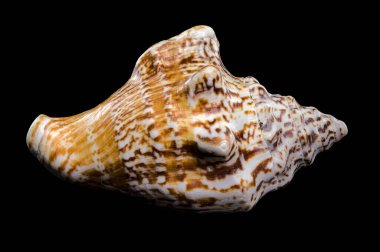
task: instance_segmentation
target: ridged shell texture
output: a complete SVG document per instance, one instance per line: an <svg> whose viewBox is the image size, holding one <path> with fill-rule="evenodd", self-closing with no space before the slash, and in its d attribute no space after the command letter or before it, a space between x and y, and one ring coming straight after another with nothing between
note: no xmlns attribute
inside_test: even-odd
<svg viewBox="0 0 380 252"><path fill-rule="evenodd" d="M344 123L311 107L302 107L290 96L271 95L254 77L239 78L232 76L224 67L219 54L219 44L213 30L206 26L196 26L170 39L156 44L147 50L138 60L132 75L128 82L105 101L93 109L74 116L63 118L51 118L41 114L33 123L27 135L27 146L49 169L60 177L75 182L144 197L158 204L204 212L223 211L221 212L249 211L263 195L284 185L292 179L294 173L299 167L312 163L317 153L328 148L348 133Z"/></svg>

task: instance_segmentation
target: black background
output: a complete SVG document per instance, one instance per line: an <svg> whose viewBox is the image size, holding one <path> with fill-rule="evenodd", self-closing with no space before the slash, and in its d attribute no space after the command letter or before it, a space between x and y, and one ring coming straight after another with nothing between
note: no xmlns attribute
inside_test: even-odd
<svg viewBox="0 0 380 252"><path fill-rule="evenodd" d="M14 237L36 237L35 242L57 238L60 244L73 240L97 244L110 243L105 237L127 244L142 236L148 245L152 239L167 239L165 244L180 240L185 247L203 240L210 244L253 243L248 247L253 250L261 240L259 233L274 241L282 237L289 237L288 242L308 238L311 246L321 245L321 240L327 239L337 245L359 243L358 235L367 234L365 226L375 224L375 219L369 216L372 208L366 192L371 191L374 184L361 182L368 180L368 172L362 171L371 167L364 164L359 143L363 132L361 115L365 112L357 108L362 93L358 70L363 61L360 57L365 49L366 33L362 9L353 5L296 5L246 6L238 4L207 6L200 2L170 4L178 8L171 10L163 4L142 3L141 7L132 5L107 7L100 5L73 6L43 4L17 7L5 22L10 32L8 53L12 54L7 65L11 67L12 80L8 86L15 98L5 110L13 120L8 160L12 160L12 164L3 168L11 175L4 177L6 205L11 223L7 233ZM346 122L349 130L348 136L324 153L319 154L312 166L301 169L287 187L265 196L249 213L200 215L178 212L147 205L139 200L115 193L92 190L63 182L50 174L29 152L25 143L25 136L32 121L41 113L54 117L73 115L94 107L108 97L128 80L138 57L153 44L199 24L209 25L214 29L221 45L221 55L226 68L236 76L254 76L272 93L294 96L300 104L313 106ZM22 99L23 106L14 105Z"/></svg>

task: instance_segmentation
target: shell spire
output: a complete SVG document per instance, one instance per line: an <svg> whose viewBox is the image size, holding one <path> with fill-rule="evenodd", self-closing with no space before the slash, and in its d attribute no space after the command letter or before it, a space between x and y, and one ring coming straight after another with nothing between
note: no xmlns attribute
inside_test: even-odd
<svg viewBox="0 0 380 252"><path fill-rule="evenodd" d="M262 180L265 189L263 194L279 187L289 182L295 171L302 166L309 165L313 162L317 154L330 148L332 144L342 139L348 132L346 124L330 115L324 114L313 107L306 107L299 105L293 97L289 96L272 95L267 92L263 86L259 85L251 85L251 96L255 102L256 111L258 112L258 121L260 126L262 137L270 153L274 168L278 172L277 176L270 179L270 183Z"/></svg>
<svg viewBox="0 0 380 252"><path fill-rule="evenodd" d="M62 178L87 185L116 190L149 199L157 204L205 212L221 211L225 212L246 211L252 208L263 195L282 186L290 181L295 171L300 167L312 163L317 153L329 148L347 134L347 128L344 123L311 107L302 107L290 96L272 95L253 77L242 78L233 76L225 69L219 54L219 43L213 30L206 26L196 26L172 38L153 45L139 58L129 81L105 101L93 109L71 117L53 118L41 115L35 119L28 132L26 141L30 150L48 169Z"/></svg>

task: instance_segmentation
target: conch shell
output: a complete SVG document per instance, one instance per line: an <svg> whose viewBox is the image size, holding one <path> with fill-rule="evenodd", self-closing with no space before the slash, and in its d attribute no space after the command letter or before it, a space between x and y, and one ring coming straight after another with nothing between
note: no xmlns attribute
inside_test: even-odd
<svg viewBox="0 0 380 252"><path fill-rule="evenodd" d="M63 118L53 118L43 115L37 117L29 129L26 140L31 152L55 174L70 181L144 197L158 204L204 212L225 211L249 211L263 195L288 183L298 168L312 163L317 153L329 148L347 134L347 128L344 123L311 107L300 106L292 96L271 95L254 77L239 78L232 75L226 70L220 58L218 41L213 30L206 26L196 26L170 39L156 44L147 50L138 60L132 75L128 82L105 101L93 109L74 116Z"/></svg>

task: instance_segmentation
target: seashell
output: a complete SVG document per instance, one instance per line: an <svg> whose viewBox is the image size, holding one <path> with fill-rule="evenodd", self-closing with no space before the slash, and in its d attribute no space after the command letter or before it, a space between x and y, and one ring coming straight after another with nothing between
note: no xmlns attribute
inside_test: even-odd
<svg viewBox="0 0 380 252"><path fill-rule="evenodd" d="M329 148L348 133L346 125L332 116L320 112L313 107L301 107L292 96L271 95L254 77L239 78L230 74L224 67L219 54L219 44L213 30L206 26L196 26L170 39L154 45L139 58L129 81L105 101L93 109L74 116L63 118L53 118L43 115L38 116L29 129L26 141L31 152L55 174L70 181L144 197L158 204L204 212L249 211L262 196L290 182L296 170L302 166L311 164L318 153Z"/></svg>

